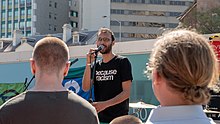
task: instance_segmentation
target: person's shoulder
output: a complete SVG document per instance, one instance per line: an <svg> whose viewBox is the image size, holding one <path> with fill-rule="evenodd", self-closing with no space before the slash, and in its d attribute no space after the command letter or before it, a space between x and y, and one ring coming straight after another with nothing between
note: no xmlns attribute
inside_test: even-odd
<svg viewBox="0 0 220 124"><path fill-rule="evenodd" d="M0 106L0 110L2 110L9 107L10 106L12 106L18 104L24 100L26 92L24 92L22 93L17 95L11 98L5 102Z"/></svg>
<svg viewBox="0 0 220 124"><path fill-rule="evenodd" d="M93 109L94 107L87 101L83 98L78 95L72 91L69 91L69 93L70 97L67 98L71 99L72 102L76 102L74 103L77 104L83 107Z"/></svg>
<svg viewBox="0 0 220 124"><path fill-rule="evenodd" d="M129 61L127 57L120 55L116 55L115 58L115 60L124 61Z"/></svg>
<svg viewBox="0 0 220 124"><path fill-rule="evenodd" d="M122 55L115 55L116 59L123 59L128 58Z"/></svg>

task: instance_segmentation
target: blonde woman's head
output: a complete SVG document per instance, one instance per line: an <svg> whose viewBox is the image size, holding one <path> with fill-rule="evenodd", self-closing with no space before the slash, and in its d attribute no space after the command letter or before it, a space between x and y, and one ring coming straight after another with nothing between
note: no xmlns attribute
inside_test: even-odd
<svg viewBox="0 0 220 124"><path fill-rule="evenodd" d="M151 70L156 70L159 75L165 79L167 84L173 92L174 91L183 94L183 99L193 104L204 104L208 102L210 98L209 89L207 88L214 85L218 80L218 64L216 56L211 46L208 42L203 36L191 31L181 29L181 30L172 31L159 38L155 45L155 47L151 55L149 62L149 66Z"/></svg>

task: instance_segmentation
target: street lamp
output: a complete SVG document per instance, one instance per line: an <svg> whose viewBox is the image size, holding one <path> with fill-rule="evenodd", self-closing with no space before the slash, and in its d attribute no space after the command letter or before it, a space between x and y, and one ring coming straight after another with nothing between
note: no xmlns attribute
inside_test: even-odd
<svg viewBox="0 0 220 124"><path fill-rule="evenodd" d="M121 42L121 21L120 21L116 19L111 19L117 22L118 24L119 22L119 42ZM107 16L103 16L103 18L107 18ZM111 21L111 20L110 19L110 21Z"/></svg>

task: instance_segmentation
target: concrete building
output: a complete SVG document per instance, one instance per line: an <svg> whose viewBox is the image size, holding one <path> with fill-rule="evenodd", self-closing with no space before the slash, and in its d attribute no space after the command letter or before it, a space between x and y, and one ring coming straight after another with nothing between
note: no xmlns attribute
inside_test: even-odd
<svg viewBox="0 0 220 124"><path fill-rule="evenodd" d="M118 41L134 40L143 39L151 39L156 37L164 31L170 28L175 28L179 22L176 18L178 16L188 8L195 0L135 0L91 0L68 0L72 3L71 6L77 6L74 11L78 13L78 23L76 19L74 21L77 25L77 30L90 30L88 31L96 30L101 27L110 27L116 35ZM75 7L70 7L73 8Z"/></svg>
<svg viewBox="0 0 220 124"><path fill-rule="evenodd" d="M62 27L65 23L69 23L69 19L68 15L69 9L68 0L15 0L0 0L0 37L3 38L8 38L12 37L13 33L11 33L15 30L21 30L24 36L29 36L37 34L59 33L62 32Z"/></svg>
<svg viewBox="0 0 220 124"><path fill-rule="evenodd" d="M35 35L24 37L22 31L20 30L14 30L13 33L13 37L11 38L0 38L0 53L11 52L19 52L28 51L32 51L34 46L38 41L44 37L50 36L57 37L61 39L69 46L73 46L90 44L94 44L97 36L97 31L81 32L72 32L72 28L70 24L64 24L62 28L61 27L62 32L61 33L49 34L39 35ZM6 61L8 61L7 58Z"/></svg>

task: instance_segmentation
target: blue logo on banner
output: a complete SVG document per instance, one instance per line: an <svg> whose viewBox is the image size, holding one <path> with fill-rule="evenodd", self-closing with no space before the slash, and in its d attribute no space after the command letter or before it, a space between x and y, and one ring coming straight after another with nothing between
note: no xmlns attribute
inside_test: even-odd
<svg viewBox="0 0 220 124"><path fill-rule="evenodd" d="M89 91L88 92L84 92L82 89L82 78L76 78L74 79L64 79L62 83L63 86L68 89L71 90L80 96L87 100L88 100L90 96ZM94 100L94 95L92 91L92 97Z"/></svg>

